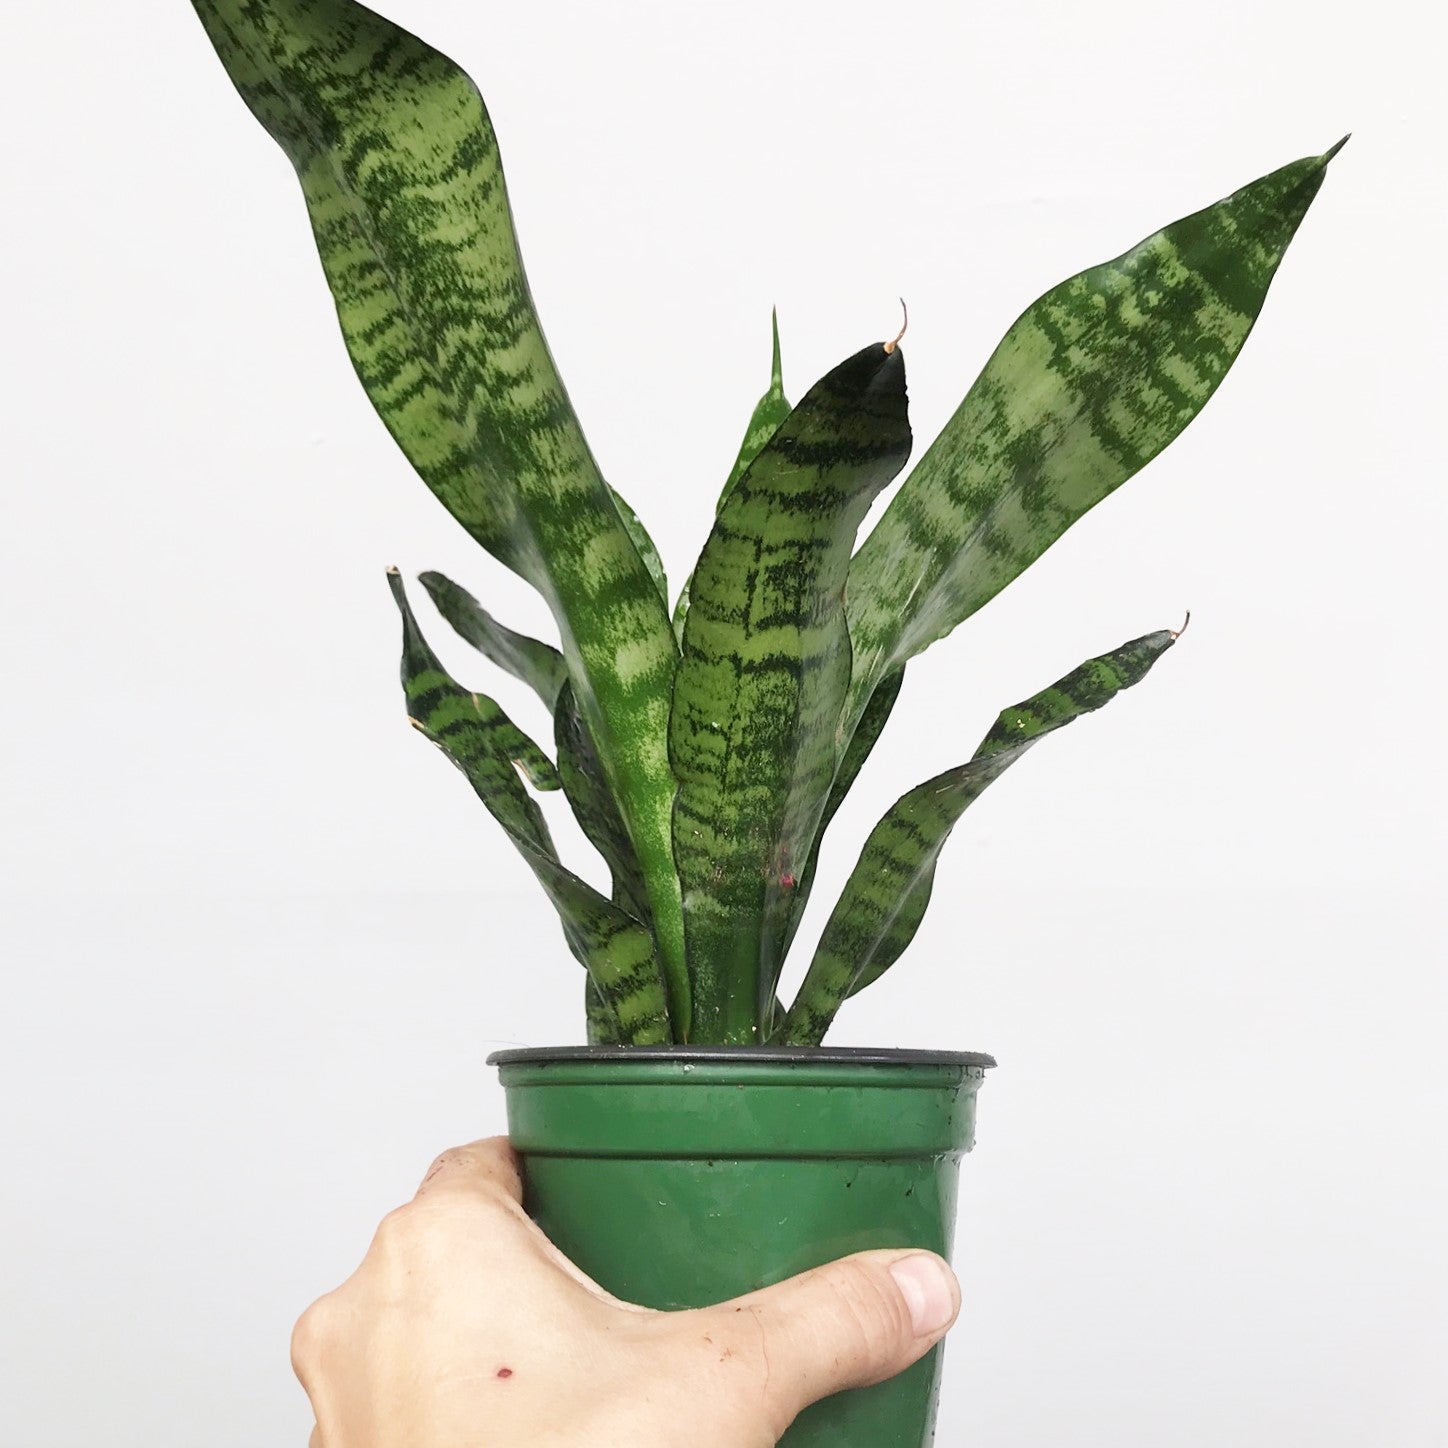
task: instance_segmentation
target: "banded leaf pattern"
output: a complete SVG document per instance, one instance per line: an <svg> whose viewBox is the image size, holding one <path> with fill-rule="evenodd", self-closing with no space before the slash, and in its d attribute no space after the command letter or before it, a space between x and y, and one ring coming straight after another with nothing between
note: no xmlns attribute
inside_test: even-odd
<svg viewBox="0 0 1448 1448"><path fill-rule="evenodd" d="M558 623L570 679L642 865L676 1015L688 1021L680 903L669 835L674 784L667 763L667 722L676 648L666 606L586 443L538 323L517 246L494 131L476 86L450 59L353 0L193 0L219 56L249 107L285 151L298 173L352 363L385 424L428 485L474 538L541 591Z"/></svg>
<svg viewBox="0 0 1448 1448"><path fill-rule="evenodd" d="M862 546L851 568L848 614L855 655L855 675L843 728L848 735L880 680L966 619L1023 571L1075 522L1170 443L1202 409L1237 356L1253 325L1284 252L1321 184L1335 147L1324 155L1294 162L1150 237L1116 259L1078 274L1040 297L1011 327L955 415L916 465Z"/></svg>
<svg viewBox="0 0 1448 1448"><path fill-rule="evenodd" d="M568 677L566 664L561 653L550 645L518 633L501 624L486 611L472 594L440 573L431 570L420 575L419 579L442 616L459 635L496 665L534 690L551 713L555 709L560 692Z"/></svg>
<svg viewBox="0 0 1448 1448"><path fill-rule="evenodd" d="M811 892L822 841L829 826L875 746L896 703L903 681L904 667L884 680L871 696L859 723L846 747L825 805L807 863L798 876L783 953L787 956ZM783 1011L776 1010L776 1018L783 1019Z"/></svg>
<svg viewBox="0 0 1448 1448"><path fill-rule="evenodd" d="M617 1020L591 978L585 980L585 1014L587 1044L611 1045L620 1044Z"/></svg>
<svg viewBox="0 0 1448 1448"><path fill-rule="evenodd" d="M787 417L791 409L783 389L781 355L777 311L772 313L772 357L770 385L753 410L739 451L721 492L716 509L716 516L737 481L761 449ZM681 640L690 597L690 583L686 582L675 605L673 620L675 631Z"/></svg>
<svg viewBox="0 0 1448 1448"><path fill-rule="evenodd" d="M772 346L771 373L769 386L756 404L748 423L739 451L721 492L716 511L722 508L734 486L769 440L788 417L791 409L783 388L781 352L777 309L771 315Z"/></svg>
<svg viewBox="0 0 1448 1448"><path fill-rule="evenodd" d="M806 862L836 769L836 727L850 676L850 651L842 600L850 550L871 501L902 467L910 447L904 363L899 351L876 343L848 359L814 385L745 470L725 500L695 570L670 723L670 753L679 786L675 804L675 855L683 891L687 950L693 982L695 1038L741 1044L759 1040L761 1022L769 1018L797 873Z"/></svg>
<svg viewBox="0 0 1448 1448"><path fill-rule="evenodd" d="M620 814L607 785L570 685L565 685L558 699L554 721L558 768L566 798L584 835L597 850L611 871L614 901L645 924L649 920L647 896L638 862Z"/></svg>
<svg viewBox="0 0 1448 1448"><path fill-rule="evenodd" d="M610 488L610 493L619 516L630 539L633 543L658 593L663 607L668 608L668 586L665 568L657 547L642 520L617 490Z"/></svg>
<svg viewBox="0 0 1448 1448"><path fill-rule="evenodd" d="M775 1039L791 1045L818 1045L844 999L878 979L910 944L928 907L938 857L955 824L973 801L1041 737L1108 703L1115 695L1139 682L1176 639L1179 631L1157 631L1090 660L1032 698L1002 712L971 760L911 790L894 804L872 831L823 933L803 984Z"/></svg>
<svg viewBox="0 0 1448 1448"><path fill-rule="evenodd" d="M504 828L554 904L571 950L585 967L620 1039L633 1043L665 1043L673 1039L662 972L649 930L560 864L543 815L523 784L514 760L522 734L493 700L467 692L447 674L421 633L408 602L400 575L393 569L388 580L403 621L402 683L411 721L465 775L483 803Z"/></svg>

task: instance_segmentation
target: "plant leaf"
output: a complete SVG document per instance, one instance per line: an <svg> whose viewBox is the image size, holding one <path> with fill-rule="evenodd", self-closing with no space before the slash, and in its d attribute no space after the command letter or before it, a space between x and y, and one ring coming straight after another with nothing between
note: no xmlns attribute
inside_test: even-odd
<svg viewBox="0 0 1448 1448"><path fill-rule="evenodd" d="M615 1016L598 990L591 977L587 977L585 983L585 1016L588 1044L619 1045L618 1023Z"/></svg>
<svg viewBox="0 0 1448 1448"><path fill-rule="evenodd" d="M821 844L831 821L859 774L882 732L898 697L903 680L904 666L883 681L871 697L859 724L849 742L827 799L806 866L797 876L794 897L783 952L787 956L812 889ZM782 1019L784 1012L776 1009L776 1015Z"/></svg>
<svg viewBox="0 0 1448 1448"><path fill-rule="evenodd" d="M734 486L763 448L789 415L791 408L783 389L781 352L777 312L774 308L771 315L772 345L771 377L769 386L756 404L749 421L738 454L724 485L716 509L716 515L722 508Z"/></svg>
<svg viewBox="0 0 1448 1448"><path fill-rule="evenodd" d="M739 1044L757 1040L772 1001L796 872L807 858L836 769L835 730L849 677L850 659L842 596L852 541L872 499L896 474L910 451L904 365L899 352L874 343L816 382L740 477L725 502L696 566L670 725L671 757L680 786L675 804L675 855L685 900L685 926L695 1005L693 1039Z"/></svg>
<svg viewBox="0 0 1448 1448"><path fill-rule="evenodd" d="M1319 187L1335 147L1325 155L1294 162L1152 236L1114 260L1080 273L1039 298L1012 326L954 416L912 471L862 546L850 569L848 609L856 669L841 732L847 736L880 680L962 622L1022 572L1077 520L1169 444L1201 410L1241 350L1283 254Z"/></svg>
<svg viewBox="0 0 1448 1448"><path fill-rule="evenodd" d="M668 585L664 564L656 546L642 521L620 493L610 487L612 499L625 528L654 584L664 607L668 608Z"/></svg>
<svg viewBox="0 0 1448 1448"><path fill-rule="evenodd" d="M648 901L639 865L616 805L609 793L595 751L570 686L565 684L555 711L555 738L559 770L565 794L582 831L610 868L613 884L613 900L642 922L649 922Z"/></svg>
<svg viewBox="0 0 1448 1448"><path fill-rule="evenodd" d="M738 454L721 493L716 509L716 516L739 478L789 414L790 405L783 391L781 353L776 309L772 314L772 360L770 385L753 410ZM690 579L683 587L673 613L673 626L681 642L690 598Z"/></svg>
<svg viewBox="0 0 1448 1448"><path fill-rule="evenodd" d="M664 979L649 930L561 865L539 808L523 786L511 756L519 732L495 702L483 696L470 694L448 675L424 639L408 603L400 575L391 570L388 580L403 620L402 683L411 721L466 777L533 870L559 914L569 946L586 967L622 1038L631 1043L672 1041Z"/></svg>
<svg viewBox="0 0 1448 1448"><path fill-rule="evenodd" d="M1106 704L1119 692L1139 682L1179 635L1161 630L1130 642L1114 651L1086 662L1049 688L1002 713L970 761L917 787L898 800L873 829L822 935L810 969L776 1039L784 1044L818 1045L844 999L876 980L910 944L929 903L937 859L956 822L974 800L1041 737Z"/></svg>
<svg viewBox="0 0 1448 1448"><path fill-rule="evenodd" d="M212 42L248 106L285 151L298 173L352 362L386 426L432 490L479 543L540 590L558 622L570 678L644 870L676 1017L688 1022L688 982L683 960L681 910L669 836L674 785L667 762L667 717L677 649L665 606L586 443L538 323L517 247L494 132L473 82L449 58L352 0L193 0Z"/></svg>
<svg viewBox="0 0 1448 1448"><path fill-rule="evenodd" d="M470 593L440 573L431 571L421 574L419 578L441 615L460 636L495 664L534 689L551 714L555 709L560 691L567 680L567 667L561 653L550 645L513 631L495 620Z"/></svg>

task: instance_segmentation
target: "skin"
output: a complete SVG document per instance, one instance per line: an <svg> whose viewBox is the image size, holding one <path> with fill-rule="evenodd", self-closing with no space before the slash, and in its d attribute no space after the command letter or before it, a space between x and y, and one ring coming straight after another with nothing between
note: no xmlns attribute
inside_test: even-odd
<svg viewBox="0 0 1448 1448"><path fill-rule="evenodd" d="M523 1211L519 1162L504 1137L446 1151L430 1168L413 1200L385 1217L358 1271L304 1312L293 1334L293 1364L316 1413L310 1448L638 1448L771 1448L803 1407L840 1390L880 1382L912 1364L942 1337L959 1313L960 1290L947 1264L930 1253L885 1250L857 1254L722 1305L677 1312L657 1312L621 1301L602 1289L559 1252Z"/></svg>

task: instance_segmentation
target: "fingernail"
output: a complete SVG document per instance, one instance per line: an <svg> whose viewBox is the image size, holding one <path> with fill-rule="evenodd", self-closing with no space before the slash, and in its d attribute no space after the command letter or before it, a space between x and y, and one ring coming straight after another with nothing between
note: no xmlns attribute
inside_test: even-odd
<svg viewBox="0 0 1448 1448"><path fill-rule="evenodd" d="M921 1254L904 1258L893 1264L889 1269L908 1305L914 1330L919 1337L936 1333L949 1322L955 1311L955 1303L948 1275L949 1270L937 1257Z"/></svg>

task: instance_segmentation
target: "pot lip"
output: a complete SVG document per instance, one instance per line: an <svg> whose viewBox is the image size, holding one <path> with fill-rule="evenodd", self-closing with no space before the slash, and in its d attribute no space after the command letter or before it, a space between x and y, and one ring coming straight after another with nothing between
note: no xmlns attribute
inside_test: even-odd
<svg viewBox="0 0 1448 1448"><path fill-rule="evenodd" d="M496 1066L573 1062L626 1064L648 1059L713 1065L739 1063L822 1065L882 1065L961 1066L988 1069L998 1065L994 1058L986 1053L908 1048L822 1046L722 1045L584 1045L508 1048L490 1053L485 1064Z"/></svg>

